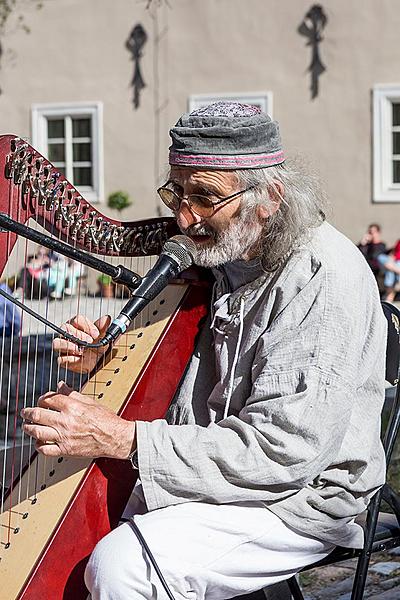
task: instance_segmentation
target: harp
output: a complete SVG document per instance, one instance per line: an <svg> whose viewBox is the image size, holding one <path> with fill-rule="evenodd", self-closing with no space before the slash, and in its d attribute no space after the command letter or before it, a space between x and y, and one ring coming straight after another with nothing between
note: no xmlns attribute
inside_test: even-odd
<svg viewBox="0 0 400 600"><path fill-rule="evenodd" d="M134 483L134 474L127 461L73 459L69 458L49 459L35 454L31 441L24 436L18 414L22 407L34 405L40 394L53 388L57 379L64 379L74 388L91 395L128 420L150 420L164 416L194 347L194 340L206 311L209 287L202 282L181 280L166 288L139 316L131 329L121 338L90 376L60 371L51 349L51 335L24 313L19 314L14 305L4 304L0 341L0 469L0 561L1 597L7 600L49 598L53 600L85 599L87 594L83 581L83 573L87 559L97 541L117 525ZM151 267L152 257L160 252L163 241L175 232L174 220L166 218L124 223L106 218L84 200L76 189L42 156L25 142L13 136L0 136L0 212L38 229L43 228L54 237L118 263L125 257L129 268L143 274ZM83 273L79 265L53 264L45 252L7 231L0 231L0 281L19 294L20 301L59 324L80 311L92 319L96 308L100 314L116 314L126 299L123 290L117 290L119 298L89 297L89 274ZM66 299L64 286L60 299L50 274L57 270L65 285L67 269L77 293Z"/></svg>

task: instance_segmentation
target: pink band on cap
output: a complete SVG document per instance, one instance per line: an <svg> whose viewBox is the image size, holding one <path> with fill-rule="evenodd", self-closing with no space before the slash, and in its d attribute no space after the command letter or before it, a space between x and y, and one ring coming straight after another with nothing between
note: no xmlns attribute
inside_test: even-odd
<svg viewBox="0 0 400 600"><path fill-rule="evenodd" d="M211 167L234 168L252 168L272 166L284 162L284 154L282 150L275 153L265 154L233 155L215 155L187 154L174 152L170 152L169 157L169 164L173 165Z"/></svg>

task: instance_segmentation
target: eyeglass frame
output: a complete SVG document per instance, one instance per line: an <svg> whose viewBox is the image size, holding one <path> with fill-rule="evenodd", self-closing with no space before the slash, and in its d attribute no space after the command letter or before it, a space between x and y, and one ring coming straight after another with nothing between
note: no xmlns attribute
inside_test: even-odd
<svg viewBox="0 0 400 600"><path fill-rule="evenodd" d="M190 203L189 198L192 196L199 196L203 198L209 199L208 197L202 194L190 194L186 196L179 196L176 192L171 189L166 187L170 183L174 183L171 181L169 181L165 184L157 188L157 192L163 202L168 208L174 212L178 212L180 209L182 201L186 200L191 211L193 212L198 216L205 218L209 218L213 215L215 211L215 207L227 201L233 200L236 197L250 190L255 188L257 186L251 186L243 190L241 190L230 195L215 202L210 202L211 206L209 207L213 209L211 214L206 216L200 214L195 211ZM179 204L177 209L173 209L168 206L164 201L160 194L160 190L164 189L171 193L179 200Z"/></svg>

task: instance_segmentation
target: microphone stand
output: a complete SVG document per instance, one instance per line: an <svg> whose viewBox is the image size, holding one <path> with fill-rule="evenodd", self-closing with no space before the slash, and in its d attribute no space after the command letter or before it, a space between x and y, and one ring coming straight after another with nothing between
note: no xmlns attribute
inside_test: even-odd
<svg viewBox="0 0 400 600"><path fill-rule="evenodd" d="M4 213L0 213L0 232L9 231L48 248L66 256L100 272L110 276L114 283L124 285L131 291L135 289L141 283L142 279L138 274L128 269L122 265L114 266L88 253L33 229L14 220Z"/></svg>

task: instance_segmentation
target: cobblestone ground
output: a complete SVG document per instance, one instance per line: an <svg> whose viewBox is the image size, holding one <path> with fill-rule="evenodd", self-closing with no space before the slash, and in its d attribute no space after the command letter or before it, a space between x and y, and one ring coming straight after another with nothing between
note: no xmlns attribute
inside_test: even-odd
<svg viewBox="0 0 400 600"><path fill-rule="evenodd" d="M337 564L308 571L300 575L300 580L305 600L350 600L356 566L356 558ZM372 558L369 570L364 598L371 600L400 600L400 549L396 549L387 553L376 553Z"/></svg>

